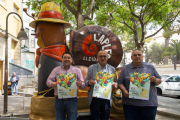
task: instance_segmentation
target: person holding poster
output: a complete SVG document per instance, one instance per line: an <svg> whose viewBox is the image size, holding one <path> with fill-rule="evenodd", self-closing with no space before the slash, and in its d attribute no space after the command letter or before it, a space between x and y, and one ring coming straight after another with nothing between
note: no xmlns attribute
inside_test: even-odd
<svg viewBox="0 0 180 120"><path fill-rule="evenodd" d="M79 89L83 89L85 88L85 84L83 78L83 76L80 69L71 65L72 61L72 54L69 52L64 52L62 56L62 61L63 65L55 68L53 70L49 76L46 83L48 87L54 87L54 91L55 99L54 103L55 107L56 120L65 120L66 116L65 112L66 114L67 112L67 120L75 120L77 117L77 89L78 91L77 87L81 88Z"/></svg>
<svg viewBox="0 0 180 120"><path fill-rule="evenodd" d="M143 62L143 56L141 51L136 49L132 53L131 57L132 61L133 62L129 64L124 66L122 70L119 78L118 81L119 86L123 94L123 106L125 118L127 120L155 120L156 113L158 104L157 97L157 91L155 86L160 84L161 82L161 78L160 76L152 64Z"/></svg>
<svg viewBox="0 0 180 120"><path fill-rule="evenodd" d="M88 104L90 105L90 109L92 120L109 120L111 106L112 104L112 86L117 89L118 85L115 81L116 81L115 68L112 66L108 64L107 65L108 56L107 52L104 50L100 50L97 55L98 63L93 65L89 66L88 73L85 81L85 85L89 87L90 87L90 89L88 93Z"/></svg>

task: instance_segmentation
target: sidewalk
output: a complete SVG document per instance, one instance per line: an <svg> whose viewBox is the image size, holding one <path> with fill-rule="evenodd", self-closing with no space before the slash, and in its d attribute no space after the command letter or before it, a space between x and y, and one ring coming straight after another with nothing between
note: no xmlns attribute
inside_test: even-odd
<svg viewBox="0 0 180 120"><path fill-rule="evenodd" d="M10 116L12 114L16 116L16 115L29 114L30 110L31 97L14 96L12 96L8 95L8 110L7 114L5 114L3 113L4 101L4 96L2 95L0 95L0 116ZM158 96L159 105L157 110L157 114L160 115L165 116L169 118L174 118L178 120L179 118L180 120L180 99L172 98L168 97ZM23 104L24 101L24 106Z"/></svg>
<svg viewBox="0 0 180 120"><path fill-rule="evenodd" d="M3 113L4 103L4 95L0 95L0 107L1 105L0 110L0 116L10 116L11 114L15 115L24 114L29 114L30 110L31 97L16 96L12 96L8 95L8 103L7 107L8 105L8 110L7 114L5 114Z"/></svg>
<svg viewBox="0 0 180 120"><path fill-rule="evenodd" d="M157 110L157 114L171 118L174 118L180 120L180 99L168 97L160 96L158 96L158 103L159 105Z"/></svg>

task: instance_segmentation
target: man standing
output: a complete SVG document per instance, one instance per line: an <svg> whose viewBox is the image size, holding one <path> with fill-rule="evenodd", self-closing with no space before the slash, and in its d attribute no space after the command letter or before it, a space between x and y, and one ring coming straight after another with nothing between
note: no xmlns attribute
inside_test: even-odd
<svg viewBox="0 0 180 120"><path fill-rule="evenodd" d="M13 72L13 74L10 79L11 83L11 96L14 96L14 87L15 89L15 94L17 97L18 91L18 87L17 89L18 86L19 76L15 74L17 73Z"/></svg>
<svg viewBox="0 0 180 120"><path fill-rule="evenodd" d="M95 81L96 72L99 71L111 73L114 73L115 75L115 68L112 66L108 64L107 65L108 56L106 52L107 51L102 50L100 51L99 51L97 56L98 60L98 63L96 64L94 64L89 67L87 77L85 81L86 86L90 87L90 91L88 93L88 102L90 106L90 108L92 120L109 120L111 106L112 104L112 91L111 94L110 100L106 99L99 98L97 97L93 97L93 92ZM114 82L112 83L113 87L117 88L118 84ZM116 75L114 78L114 81L116 81Z"/></svg>
<svg viewBox="0 0 180 120"><path fill-rule="evenodd" d="M154 66L149 63L147 63L143 62L143 56L141 51L139 50L134 50L131 55L132 63L128 64L129 65L124 66L121 72L120 76L118 80L119 86L123 94L123 106L125 118L127 120L155 120L156 113L158 104L157 97L157 91L155 85L159 85L161 82L161 78L160 76L154 67ZM135 73L133 72L140 73L151 73L151 77L149 78L150 82L150 89L149 96L149 100L145 100L129 98L129 91L130 79L131 73Z"/></svg>
<svg viewBox="0 0 180 120"><path fill-rule="evenodd" d="M55 68L53 70L49 76L46 83L48 87L54 87L55 103L55 108L56 120L65 120L66 114L64 113L67 113L67 120L75 120L77 117L77 97L71 98L66 98L58 99L57 82L57 74L74 73L76 73L76 84L80 89L84 89L85 85L83 78L83 76L79 68L77 68L71 65L72 61L72 54L69 52L64 52L62 56L62 61L63 65Z"/></svg>

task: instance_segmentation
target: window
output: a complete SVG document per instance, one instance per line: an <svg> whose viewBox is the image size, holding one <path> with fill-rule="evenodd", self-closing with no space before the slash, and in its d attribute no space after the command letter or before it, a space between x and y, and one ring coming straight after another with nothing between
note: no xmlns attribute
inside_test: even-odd
<svg viewBox="0 0 180 120"><path fill-rule="evenodd" d="M27 35L28 39L26 40L25 41L25 45L28 46L29 46L29 29L27 28L25 28L25 31Z"/></svg>
<svg viewBox="0 0 180 120"><path fill-rule="evenodd" d="M180 82L180 76L177 76L177 82Z"/></svg>
<svg viewBox="0 0 180 120"><path fill-rule="evenodd" d="M18 13L19 9L17 5L15 3L13 7L13 12ZM14 14L12 15L17 18L18 18L18 16Z"/></svg>
<svg viewBox="0 0 180 120"><path fill-rule="evenodd" d="M161 80L163 81L167 79L167 78L171 76L168 75L161 75Z"/></svg>
<svg viewBox="0 0 180 120"><path fill-rule="evenodd" d="M171 82L180 82L180 76L174 76L168 79L170 83Z"/></svg>
<svg viewBox="0 0 180 120"><path fill-rule="evenodd" d="M14 4L13 11L13 12L18 13L18 9Z"/></svg>
<svg viewBox="0 0 180 120"><path fill-rule="evenodd" d="M3 7L4 5L4 0L0 0L0 3Z"/></svg>
<svg viewBox="0 0 180 120"><path fill-rule="evenodd" d="M35 36L33 35L31 35L31 47L35 47ZM35 34L35 31L33 30L31 30L31 34Z"/></svg>
<svg viewBox="0 0 180 120"><path fill-rule="evenodd" d="M15 51L17 43L16 41L12 40L11 45L11 63L14 63L15 55Z"/></svg>
<svg viewBox="0 0 180 120"><path fill-rule="evenodd" d="M11 49L15 50L17 43L16 41L12 40L11 47Z"/></svg>

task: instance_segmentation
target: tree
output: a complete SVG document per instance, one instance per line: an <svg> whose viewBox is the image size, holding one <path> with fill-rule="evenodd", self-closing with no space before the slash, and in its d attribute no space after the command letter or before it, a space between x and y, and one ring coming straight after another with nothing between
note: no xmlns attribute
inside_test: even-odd
<svg viewBox="0 0 180 120"><path fill-rule="evenodd" d="M135 43L133 39L133 35L131 35L126 32L123 33L125 34L120 35L120 40L124 42L123 46L124 45L123 49L124 47L125 51L125 52L129 52L129 50L133 50L137 48L136 47ZM153 38L149 38L145 40L145 43L150 43L152 39ZM146 46L145 44L144 49Z"/></svg>
<svg viewBox="0 0 180 120"><path fill-rule="evenodd" d="M151 62L156 63L156 65L157 65L162 62L162 55L164 46L159 43L154 42L151 46L149 52L148 51L149 55L149 60L150 58Z"/></svg>
<svg viewBox="0 0 180 120"><path fill-rule="evenodd" d="M175 46L174 48L176 42L176 52L177 60L177 64L180 64L180 40L171 40L171 43L168 43L171 45L167 48L164 48L163 52L164 51L162 55L162 57L167 56L169 56L172 61L173 64L174 62Z"/></svg>
<svg viewBox="0 0 180 120"><path fill-rule="evenodd" d="M84 1L78 0L27 0L29 1L25 2L28 7L33 6L30 8L36 12L36 16L37 16L40 9L43 4L47 2L54 2L58 5L60 6L64 20L69 21L71 22L73 26L72 28L79 29L85 26L85 25L94 24L95 24L94 20L93 22L94 14L102 5L111 6L111 1L109 0L99 0L95 2L95 0L82 0Z"/></svg>
<svg viewBox="0 0 180 120"><path fill-rule="evenodd" d="M103 23L109 19L110 19L106 25L107 27L111 26L115 26L115 29L120 28L122 31L122 35L124 30L125 31L133 35L133 39L137 48L143 51L143 47L145 43L145 39L147 39L155 35L161 30L166 27L176 19L180 12L179 8L180 6L180 1L176 0L116 0L116 4L115 2L114 5L111 9L106 9L100 10L104 13L97 13L97 22L99 25L103 25ZM154 29L157 30L153 33L149 35L148 36L146 31L150 29Z"/></svg>
<svg viewBox="0 0 180 120"><path fill-rule="evenodd" d="M165 46L167 50L169 46L169 41L173 34L178 33L179 35L180 31L180 26L177 24L179 24L179 20L178 19L173 23L169 24L167 27L167 29L164 29L163 37L165 38ZM164 64L168 64L168 62L169 56L164 56L164 60L163 58L164 62L163 60Z"/></svg>

